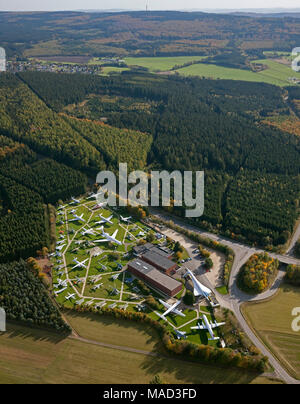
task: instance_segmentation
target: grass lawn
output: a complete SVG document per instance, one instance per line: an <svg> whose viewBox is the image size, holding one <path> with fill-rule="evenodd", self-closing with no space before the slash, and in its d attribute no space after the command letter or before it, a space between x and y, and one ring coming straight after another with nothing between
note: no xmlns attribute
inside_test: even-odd
<svg viewBox="0 0 300 404"><path fill-rule="evenodd" d="M91 384L102 383L148 383L156 374L160 374L165 383L275 383L271 380L261 377L256 374L238 370L226 370L211 366L206 366L171 358L161 357L157 358L139 354L110 349L70 339L62 339L56 334L15 325L8 324L8 332L0 335L0 383L48 383L55 384L72 383L76 384L85 383ZM119 336L120 343L124 335ZM150 338L145 336L145 340Z"/></svg>
<svg viewBox="0 0 300 404"><path fill-rule="evenodd" d="M299 307L300 297L300 289L285 285L283 285L280 289L278 294L271 300L259 303L251 303L243 306L243 313L266 346L271 350L293 377L300 379L300 333L293 332L291 326L293 318L291 314L294 307Z"/></svg>
<svg viewBox="0 0 300 404"><path fill-rule="evenodd" d="M227 286L223 285L225 286L222 286L215 289L219 292L219 293L223 295L227 295L229 293L228 290Z"/></svg>
<svg viewBox="0 0 300 404"><path fill-rule="evenodd" d="M134 65L143 67L148 68L150 72L161 71L167 71L171 69L177 65L182 65L186 63L194 61L198 61L203 59L206 57L196 56L180 56L178 57L130 57L125 59L126 64L129 66L134 66Z"/></svg>

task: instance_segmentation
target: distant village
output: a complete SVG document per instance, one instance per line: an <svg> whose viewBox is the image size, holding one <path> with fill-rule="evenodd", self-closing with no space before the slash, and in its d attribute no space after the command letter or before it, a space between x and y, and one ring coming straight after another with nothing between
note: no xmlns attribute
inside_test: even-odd
<svg viewBox="0 0 300 404"><path fill-rule="evenodd" d="M6 66L6 71L14 73L30 71L52 72L57 73L75 73L95 75L96 74L100 74L103 66L113 66L120 67L126 65L124 60L119 59L115 58L99 58L96 64L69 63L41 61L33 59L21 61L7 61Z"/></svg>

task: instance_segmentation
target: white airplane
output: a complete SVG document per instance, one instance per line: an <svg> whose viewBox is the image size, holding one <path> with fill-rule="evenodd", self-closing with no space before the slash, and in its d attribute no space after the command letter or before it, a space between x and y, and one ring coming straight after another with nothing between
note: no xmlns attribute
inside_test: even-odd
<svg viewBox="0 0 300 404"><path fill-rule="evenodd" d="M57 295L63 292L68 288L66 287L64 287L64 288L57 291L55 291L56 296Z"/></svg>
<svg viewBox="0 0 300 404"><path fill-rule="evenodd" d="M98 308L96 309L104 307L107 303L104 301L95 305L95 308Z"/></svg>
<svg viewBox="0 0 300 404"><path fill-rule="evenodd" d="M112 276L111 279L115 281L116 280L118 279L119 275L120 274L116 274Z"/></svg>
<svg viewBox="0 0 300 404"><path fill-rule="evenodd" d="M96 210L102 208L107 205L107 202L105 202L103 203L96 204L93 208L92 206L92 210Z"/></svg>
<svg viewBox="0 0 300 404"><path fill-rule="evenodd" d="M83 219L83 214L80 216L76 215L78 214L73 213L73 217L75 218L69 220L69 222L76 221L80 222L81 221L85 222L85 219Z"/></svg>
<svg viewBox="0 0 300 404"><path fill-rule="evenodd" d="M58 286L61 286L66 287L67 285L67 280L62 280L59 278L58 277L57 282Z"/></svg>
<svg viewBox="0 0 300 404"><path fill-rule="evenodd" d="M94 240L94 243L109 242L110 242L114 243L118 245L122 245L123 243L120 241L116 239L117 234L118 232L118 228L111 237L107 232L104 232L103 226L100 230L101 230L101 236L104 238L100 240Z"/></svg>
<svg viewBox="0 0 300 404"><path fill-rule="evenodd" d="M202 296L206 298L207 299L212 293L212 291L208 288L201 284L190 270L186 268L187 272L190 276L193 283L194 289L194 294L197 298L197 296Z"/></svg>
<svg viewBox="0 0 300 404"><path fill-rule="evenodd" d="M63 240L60 240L56 243L59 245L64 244L65 243L65 239L61 239Z"/></svg>
<svg viewBox="0 0 300 404"><path fill-rule="evenodd" d="M76 259L78 258L74 258L73 261L74 262L77 264L72 268L73 270L78 267L86 269L88 267L85 265L85 261L86 262L90 259L87 259L81 262Z"/></svg>
<svg viewBox="0 0 300 404"><path fill-rule="evenodd" d="M80 202L80 200L76 199L73 197L71 198L72 202L71 203L75 204L79 204Z"/></svg>
<svg viewBox="0 0 300 404"><path fill-rule="evenodd" d="M60 205L58 208L58 210L62 210L66 208L67 206L66 205L64 206Z"/></svg>
<svg viewBox="0 0 300 404"><path fill-rule="evenodd" d="M181 301L177 301L174 305L170 305L162 300L160 299L159 298L159 302L167 309L162 315L156 312L157 315L164 320L167 321L166 316L171 313L176 313L174 314L178 315L182 317L185 317L185 315L182 311L175 309L180 305Z"/></svg>
<svg viewBox="0 0 300 404"><path fill-rule="evenodd" d="M111 292L110 293L110 294L115 296L120 294L119 290L115 288L113 288Z"/></svg>
<svg viewBox="0 0 300 404"><path fill-rule="evenodd" d="M132 218L132 216L128 217L125 217L125 218L121 216L120 215L121 220L128 223Z"/></svg>
<svg viewBox="0 0 300 404"><path fill-rule="evenodd" d="M210 323L207 318L206 315L203 315L203 320L205 325L200 325L200 323L195 327L191 327L192 330L208 330L209 333L211 337L210 341L214 340L218 340L220 339L219 337L215 337L213 330L215 328L216 328L226 324L224 323L219 323L215 322L215 323L212 322Z"/></svg>
<svg viewBox="0 0 300 404"><path fill-rule="evenodd" d="M69 293L65 298L66 300L70 300L75 298L76 294L75 293L71 294Z"/></svg>
<svg viewBox="0 0 300 404"><path fill-rule="evenodd" d="M140 233L136 236L139 237L144 237L145 235L145 233L141 231L142 232L138 232Z"/></svg>
<svg viewBox="0 0 300 404"><path fill-rule="evenodd" d="M112 215L108 218L103 217L101 213L99 216L102 220L95 223L96 225L101 224L107 223L112 224L114 223L110 220L113 218L113 215Z"/></svg>
<svg viewBox="0 0 300 404"><path fill-rule="evenodd" d="M87 234L90 235L95 235L95 233L93 229L87 229L83 228L83 232L82 230L81 235L83 235L83 236Z"/></svg>
<svg viewBox="0 0 300 404"><path fill-rule="evenodd" d="M94 291L98 290L103 284L104 283L100 283L100 284L94 286L92 289Z"/></svg>
<svg viewBox="0 0 300 404"><path fill-rule="evenodd" d="M181 331L179 330L175 330L175 331L177 338L177 339L181 339L182 338L186 339L186 332Z"/></svg>
<svg viewBox="0 0 300 404"><path fill-rule="evenodd" d="M61 244L63 245L56 246L56 250L58 251L60 251L67 245L65 244Z"/></svg>
<svg viewBox="0 0 300 404"><path fill-rule="evenodd" d="M101 195L103 195L103 191L100 191L96 193L93 193L89 196L85 199L96 199Z"/></svg>

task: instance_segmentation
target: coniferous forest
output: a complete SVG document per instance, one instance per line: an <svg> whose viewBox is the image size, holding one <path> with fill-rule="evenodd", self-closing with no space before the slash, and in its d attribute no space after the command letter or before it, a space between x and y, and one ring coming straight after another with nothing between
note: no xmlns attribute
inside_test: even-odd
<svg viewBox="0 0 300 404"><path fill-rule="evenodd" d="M0 202L1 237L0 261L25 257L49 243L45 224L47 211L44 205L84 192L88 176L94 181L96 174L103 169L116 170L119 162L128 162L130 169L205 170L205 211L203 216L194 220L194 224L212 231L219 231L233 238L272 249L285 243L292 232L298 213L300 182L299 138L263 123L265 116L290 114L290 107L283 97L286 90L266 84L160 76L133 72L108 77L31 72L16 75L4 74L0 75L0 173L1 177ZM183 215L183 209L174 208L174 214Z"/></svg>

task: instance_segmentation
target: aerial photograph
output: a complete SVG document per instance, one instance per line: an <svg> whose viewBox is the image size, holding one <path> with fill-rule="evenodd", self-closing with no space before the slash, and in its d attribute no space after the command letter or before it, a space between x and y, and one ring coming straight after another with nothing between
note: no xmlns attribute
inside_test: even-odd
<svg viewBox="0 0 300 404"><path fill-rule="evenodd" d="M0 385L85 385L96 388L94 399L114 399L132 402L162 399L202 399L202 385L230 384L275 385L300 385L300 0L213 0L209 3L200 0L43 0L0 0ZM65 398L66 402L79 400L78 392L70 391Z"/></svg>

